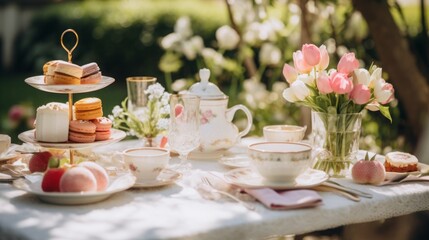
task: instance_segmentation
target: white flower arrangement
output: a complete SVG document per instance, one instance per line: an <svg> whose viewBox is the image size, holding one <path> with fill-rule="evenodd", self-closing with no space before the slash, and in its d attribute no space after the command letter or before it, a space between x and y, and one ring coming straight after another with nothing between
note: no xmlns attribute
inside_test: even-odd
<svg viewBox="0 0 429 240"><path fill-rule="evenodd" d="M132 112L127 107L128 98L126 98L122 101L121 106L115 106L112 111L112 115L109 116L113 123L113 127L122 130L126 131L129 136L136 136L139 138L154 138L158 135L167 131L169 126L170 109L169 100L170 95L158 82L148 87L148 88L145 92L148 96L148 102L146 107L140 110Z"/></svg>

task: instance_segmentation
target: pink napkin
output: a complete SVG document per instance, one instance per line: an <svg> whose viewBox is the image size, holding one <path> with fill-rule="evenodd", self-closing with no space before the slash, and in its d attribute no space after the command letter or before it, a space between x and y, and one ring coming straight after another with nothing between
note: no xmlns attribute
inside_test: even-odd
<svg viewBox="0 0 429 240"><path fill-rule="evenodd" d="M271 209L280 210L288 210L292 209L305 208L316 207L322 203L322 199L320 195L316 191L310 190L298 190L280 191L276 191L272 189L268 188L264 188L260 189L244 189L244 191L255 198L262 203L267 207Z"/></svg>

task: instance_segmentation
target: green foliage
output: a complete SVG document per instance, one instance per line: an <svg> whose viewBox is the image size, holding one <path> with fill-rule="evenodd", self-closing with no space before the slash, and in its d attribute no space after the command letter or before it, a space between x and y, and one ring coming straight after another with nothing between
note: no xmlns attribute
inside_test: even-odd
<svg viewBox="0 0 429 240"><path fill-rule="evenodd" d="M168 1L132 0L130 1L93 1L73 2L51 5L40 11L35 15L30 27L18 37L17 48L17 59L20 59L19 70L40 72L44 63L53 59L67 59L67 55L60 45L60 36L65 29L72 28L76 30L79 35L79 44L73 54L73 63L82 64L94 61L98 63L104 74L114 77L119 80L131 75L142 75L163 76L158 67L162 53L159 43L161 37L172 31L174 23L179 16L186 15L190 17L193 22L200 22L205 24L198 24L195 28L207 43L214 39L214 30L226 20L223 5L217 2L207 2L191 0L179 1ZM71 34L65 36L65 40L74 40ZM201 11L201 9L211 9L208 11ZM66 45L72 45L69 41Z"/></svg>

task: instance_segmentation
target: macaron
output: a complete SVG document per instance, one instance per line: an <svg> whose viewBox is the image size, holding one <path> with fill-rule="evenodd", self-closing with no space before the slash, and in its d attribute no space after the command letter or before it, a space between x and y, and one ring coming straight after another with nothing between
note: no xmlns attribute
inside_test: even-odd
<svg viewBox="0 0 429 240"><path fill-rule="evenodd" d="M112 121L108 118L104 117L100 117L98 118L92 120L92 121L96 126L96 131L108 131L110 130L112 126Z"/></svg>
<svg viewBox="0 0 429 240"><path fill-rule="evenodd" d="M95 124L90 121L78 120L74 120L69 122L69 141L83 143L87 143L94 142L96 138L96 133L95 135L96 128Z"/></svg>
<svg viewBox="0 0 429 240"><path fill-rule="evenodd" d="M103 116L102 105L102 101L98 98L85 98L78 101L74 104L75 110L75 115L76 119L81 120L90 120L98 118Z"/></svg>
<svg viewBox="0 0 429 240"><path fill-rule="evenodd" d="M96 126L96 141L102 141L107 140L110 138L111 134L112 121L108 118L104 117L100 117L96 119L93 119L92 121Z"/></svg>
<svg viewBox="0 0 429 240"><path fill-rule="evenodd" d="M109 139L111 135L111 131L109 130L107 131L96 131L95 141L102 141L107 140Z"/></svg>
<svg viewBox="0 0 429 240"><path fill-rule="evenodd" d="M82 66L83 72L81 80L81 84L94 84L100 82L102 77L99 66L94 62L90 63L89 63Z"/></svg>

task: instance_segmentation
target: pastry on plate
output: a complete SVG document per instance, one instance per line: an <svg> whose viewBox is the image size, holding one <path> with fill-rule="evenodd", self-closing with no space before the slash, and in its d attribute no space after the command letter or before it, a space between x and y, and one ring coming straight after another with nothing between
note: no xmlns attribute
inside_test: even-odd
<svg viewBox="0 0 429 240"><path fill-rule="evenodd" d="M100 70L99 66L94 62L93 62L82 66L83 72L81 80L81 84L95 84L101 81L102 76Z"/></svg>
<svg viewBox="0 0 429 240"><path fill-rule="evenodd" d="M385 161L384 165L387 172L409 172L418 171L418 159L413 155L408 153L400 152L391 152L385 155Z"/></svg>
<svg viewBox="0 0 429 240"><path fill-rule="evenodd" d="M35 136L35 140L43 142L65 142L68 140L69 122L68 109L68 105L62 103L52 102L45 105L41 106L37 108L35 127L36 125Z"/></svg>
<svg viewBox="0 0 429 240"><path fill-rule="evenodd" d="M76 85L80 84L81 79L83 72L83 68L75 64L61 61L60 61L55 64L57 65L56 66L54 72L53 80L54 84Z"/></svg>

